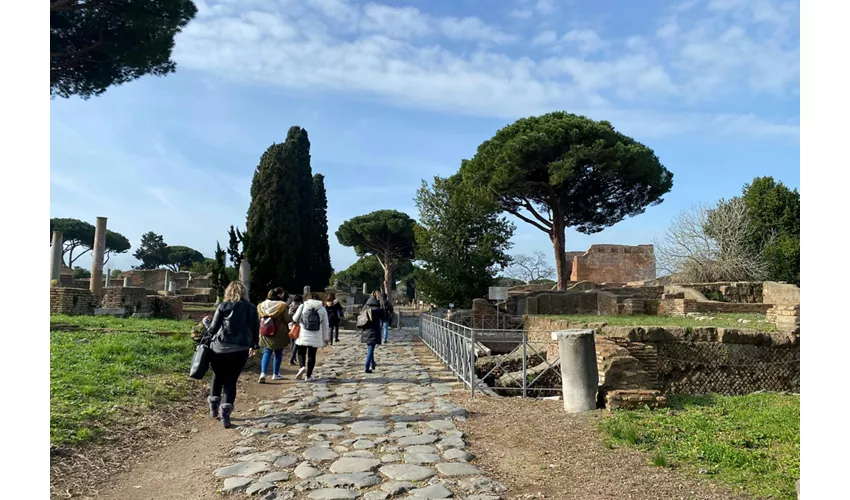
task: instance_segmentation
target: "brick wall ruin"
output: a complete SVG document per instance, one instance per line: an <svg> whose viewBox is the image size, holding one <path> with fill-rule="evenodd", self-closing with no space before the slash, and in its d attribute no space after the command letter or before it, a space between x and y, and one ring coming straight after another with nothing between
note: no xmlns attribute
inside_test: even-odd
<svg viewBox="0 0 850 500"><path fill-rule="evenodd" d="M100 299L91 293L89 289L60 287L50 288L50 313L55 314L78 315L92 315Z"/></svg>
<svg viewBox="0 0 850 500"><path fill-rule="evenodd" d="M638 281L651 280L656 278L656 263L653 245L626 246L622 245L592 245L584 254L574 256L571 268L570 281L577 281L587 280L596 283L622 283Z"/></svg>
<svg viewBox="0 0 850 500"><path fill-rule="evenodd" d="M106 308L123 308L127 309L128 314L139 313L151 313L151 302L148 296L149 292L147 289L139 287L111 287L104 290L104 296L101 307Z"/></svg>
<svg viewBox="0 0 850 500"><path fill-rule="evenodd" d="M551 341L551 332L570 328L589 327L596 329L597 366L600 372L600 387L604 392L622 389L659 389L662 393L689 394L701 394L714 393L732 395L746 394L758 391L800 392L800 348L798 335L786 333L771 333L725 328L632 327L570 324L569 320L549 318L525 317L525 323L528 333L529 343L547 354L547 359L553 360L557 354L557 343Z"/></svg>

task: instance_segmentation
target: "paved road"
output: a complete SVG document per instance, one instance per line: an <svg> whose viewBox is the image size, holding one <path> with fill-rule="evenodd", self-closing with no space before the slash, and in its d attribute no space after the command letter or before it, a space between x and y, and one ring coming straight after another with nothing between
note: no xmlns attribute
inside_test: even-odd
<svg viewBox="0 0 850 500"><path fill-rule="evenodd" d="M261 402L259 417L241 421L235 430L245 437L232 451L233 464L217 469L215 475L223 493L257 496L264 499L349 499L380 500L390 498L455 498L471 500L496 500L503 498L504 486L487 478L474 464L474 457L467 452L463 435L455 426L454 420L464 418L466 411L443 397L460 388L442 373L429 371L414 355L412 331L392 330L389 344L381 346L376 351L377 370L370 374L364 373L365 347L355 332L343 332L340 343L320 351L313 382L302 381L282 392L280 399Z"/></svg>

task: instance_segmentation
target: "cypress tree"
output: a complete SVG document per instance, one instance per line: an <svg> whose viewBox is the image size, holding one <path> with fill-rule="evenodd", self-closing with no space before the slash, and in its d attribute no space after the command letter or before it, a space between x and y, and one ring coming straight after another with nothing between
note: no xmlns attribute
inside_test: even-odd
<svg viewBox="0 0 850 500"><path fill-rule="evenodd" d="M313 284L316 265L316 233L313 223L314 213L313 190L313 176L310 161L310 144L307 131L299 126L293 126L289 129L285 144L287 148L286 153L288 162L290 156L293 164L294 175L289 178L297 188L298 203L297 208L300 236L299 243L296 247L296 254L297 264L295 272L295 281L298 288Z"/></svg>
<svg viewBox="0 0 850 500"><path fill-rule="evenodd" d="M252 302L260 301L269 289L279 286L292 290L298 285L297 272L299 265L298 251L301 246L301 232L299 198L299 187L293 180L298 179L300 149L292 137L292 128L284 144L274 144L268 148L261 158L252 180L251 193L252 200L248 212L246 228L245 255L251 266L251 279L250 290Z"/></svg>
<svg viewBox="0 0 850 500"><path fill-rule="evenodd" d="M316 173L313 177L313 199L314 205L313 220L313 224L316 246L316 257L314 261L315 265L312 283L310 283L312 289L323 289L328 285L333 272L330 258L329 249L326 190L324 184L324 176Z"/></svg>

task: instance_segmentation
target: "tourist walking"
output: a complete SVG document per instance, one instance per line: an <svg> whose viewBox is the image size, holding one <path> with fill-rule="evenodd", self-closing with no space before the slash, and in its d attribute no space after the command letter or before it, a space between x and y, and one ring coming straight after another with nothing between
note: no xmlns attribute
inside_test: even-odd
<svg viewBox="0 0 850 500"><path fill-rule="evenodd" d="M291 318L286 304L283 299L284 290L279 287L268 292L267 299L258 305L257 309L260 320L259 337L259 345L264 348L261 364L261 372L259 378L259 383L265 383L267 373L269 373L269 365L273 358L272 380L282 380L280 369L283 357L283 350L290 342L288 334Z"/></svg>
<svg viewBox="0 0 850 500"><path fill-rule="evenodd" d="M381 329L383 336L383 342L387 344L388 340L389 327L393 316L393 307L386 293L382 293L380 301L380 307L382 311Z"/></svg>
<svg viewBox="0 0 850 500"><path fill-rule="evenodd" d="M367 314L367 321L365 325L361 327L361 343L367 344L367 352L365 364L365 373L372 373L377 366L375 360L375 350L376 346L381 344L381 339L382 335L381 328L383 317L383 312L378 301L374 296L370 296L360 313Z"/></svg>
<svg viewBox="0 0 850 500"><path fill-rule="evenodd" d="M344 316L344 310L338 300L332 292L327 297L325 303L325 308L327 312L330 329L330 335L329 335L331 343L339 342L339 330L341 322Z"/></svg>
<svg viewBox="0 0 850 500"><path fill-rule="evenodd" d="M295 342L297 346L298 358L300 368L295 378L298 379L306 375L306 380L313 381L312 375L316 361L317 349L329 345L329 328L327 312L317 293L311 293L309 297L296 311L292 318L293 322L300 325L300 332Z"/></svg>
<svg viewBox="0 0 850 500"><path fill-rule="evenodd" d="M291 318L295 313L302 304L303 300L301 294L292 295L287 303L288 305L288 311ZM297 347L294 339L290 339L291 354L289 364L292 366L296 365ZM290 320L289 326L290 331L295 326L295 322Z"/></svg>
<svg viewBox="0 0 850 500"><path fill-rule="evenodd" d="M248 301L246 290L242 282L234 281L229 284L224 293L224 301L218 305L212 319L209 330L212 334L210 365L213 373L211 380L211 392L209 397L210 415L215 418L220 418L225 428L231 428L230 420L234 405L238 378L247 361L259 347L259 319L257 308Z"/></svg>

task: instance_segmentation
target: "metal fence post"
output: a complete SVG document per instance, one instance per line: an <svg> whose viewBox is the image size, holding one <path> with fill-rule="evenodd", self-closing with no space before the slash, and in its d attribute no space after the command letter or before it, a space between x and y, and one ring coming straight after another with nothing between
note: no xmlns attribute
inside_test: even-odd
<svg viewBox="0 0 850 500"><path fill-rule="evenodd" d="M471 395L474 399L476 382L475 369L475 330L470 328L470 333L471 333L469 343L469 362Z"/></svg>
<svg viewBox="0 0 850 500"><path fill-rule="evenodd" d="M525 398L527 397L527 388L528 384L527 375L527 332L523 332L522 337L522 375L523 379L522 390L523 390L522 397Z"/></svg>

